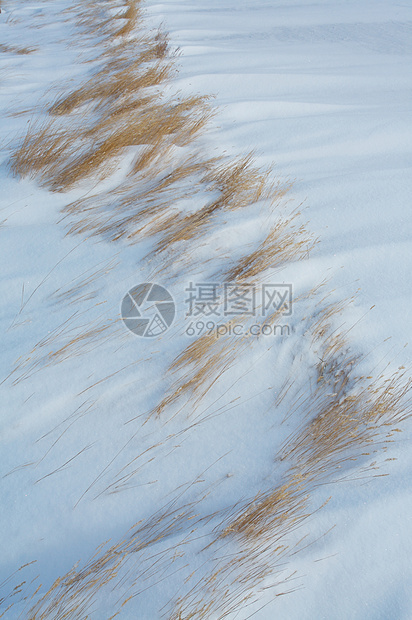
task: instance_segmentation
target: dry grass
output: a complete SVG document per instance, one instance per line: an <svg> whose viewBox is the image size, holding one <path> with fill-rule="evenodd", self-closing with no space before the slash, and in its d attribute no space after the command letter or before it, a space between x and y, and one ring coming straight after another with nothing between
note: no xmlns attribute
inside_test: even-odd
<svg viewBox="0 0 412 620"><path fill-rule="evenodd" d="M138 41L144 50L130 59L130 49L126 48L121 56L122 48L115 47L107 58L103 58L102 68L98 70L92 78L69 94L61 97L49 108L49 113L58 116L72 113L82 106L90 103L94 109L107 109L110 116L118 114L126 102L130 104L140 102L141 89L149 88L160 84L170 77L174 67L166 59L168 48L167 39L159 32L154 41L142 39Z"/></svg>
<svg viewBox="0 0 412 620"><path fill-rule="evenodd" d="M306 498L320 484L333 480L337 473L344 474L347 467L351 467L354 462L371 457L374 448L384 449L399 428L411 414L411 379L407 377L405 369L400 368L388 378L356 375L356 368L361 360L350 353L344 334L336 333L329 321L333 315L339 313L339 306L330 305L320 312L312 326L313 341L321 354L314 381L315 385L310 397L302 401L299 393L296 399L300 404L294 414L303 421L288 438L276 457L276 461L286 461L289 465L286 481L277 489L252 502L223 532L224 537L230 532L243 537L261 540L265 530L284 520L290 497Z"/></svg>
<svg viewBox="0 0 412 620"><path fill-rule="evenodd" d="M14 54L23 55L27 55L32 53L37 49L33 47L29 48L25 47L20 47L12 45L2 44L0 42L0 52L12 53Z"/></svg>
<svg viewBox="0 0 412 620"><path fill-rule="evenodd" d="M80 181L93 175L100 179L107 177L120 157L131 147L150 145L161 153L166 144L185 145L192 141L212 115L205 97L188 97L179 101L162 103L154 100L152 96L140 93L163 81L170 75L170 64L158 62L143 71L138 62L118 72L105 83L99 82L98 76L93 78L91 86L86 85L63 100L57 102L51 111L62 114L72 107L86 106L66 122L52 119L30 127L21 146L12 156L11 167L14 174L38 176L45 185L55 191L67 190ZM138 158L131 172L139 171L145 162Z"/></svg>
<svg viewBox="0 0 412 620"><path fill-rule="evenodd" d="M229 282L238 281L256 281L266 270L278 268L286 263L307 258L317 242L308 232L304 225L293 226L293 221L299 217L301 213L296 213L289 217L277 219L266 237L253 252L244 256L233 266L224 271L224 279Z"/></svg>
<svg viewBox="0 0 412 620"><path fill-rule="evenodd" d="M56 303L62 303L66 305L81 303L97 297L99 289L102 285L105 278L118 264L117 260L113 259L103 263L102 266L97 266L87 269L75 279L71 281L67 285L59 287L49 298Z"/></svg>
<svg viewBox="0 0 412 620"><path fill-rule="evenodd" d="M211 524L213 528L206 539L211 542L200 552L204 560L182 585L184 593L170 603L170 611L164 615L173 620L207 620L211 617L223 618L253 603L260 589L274 588L274 595L283 595L294 576L284 574L284 568L297 552L307 546L305 538L299 538L299 529L315 511L311 500L313 493L320 484L331 483L345 476L356 462L374 458L373 453L386 447L411 412L410 383L401 369L388 378L361 377L356 374L357 359L348 352L344 334L337 332L335 319L341 309L339 305L328 304L310 321L312 346L321 358L313 376L313 393L303 404L298 395L299 406L294 413L304 422L287 440L275 460L288 464L278 488L259 491L251 500L228 508L224 513L194 518L193 509L201 509L202 497L189 507L184 506L179 509L172 503L141 524L120 543L98 549L95 556L81 569L75 567L43 594L35 593L28 618L35 620L71 618L84 618L109 583L114 591L119 590L119 602L117 612L121 614L122 607L146 589L145 579L171 578L174 561L171 548L155 553L149 551L153 545L173 535L173 552L183 556L185 547L191 536L198 537L204 524ZM205 386L208 375L224 360L230 368L234 357L225 344L208 365L203 368L199 362L203 354L208 360L215 343L204 338L184 351L174 364L174 369L194 365L193 384L182 387L195 393L199 385ZM184 543L175 541L178 533L184 534ZM123 596L125 582L129 587ZM148 555L138 555L147 550Z"/></svg>
<svg viewBox="0 0 412 620"><path fill-rule="evenodd" d="M159 172L159 147L156 143L153 149L149 147L139 157L139 162L145 158L144 169L141 174L141 183L136 183L136 174L124 182L110 193L102 197L97 195L69 204L64 210L65 214L77 220L70 228L70 233L86 233L96 235L101 235L110 240L126 239L130 242L138 241L142 234L149 235L158 233L160 220L169 216L171 203L188 197L188 188L184 185L189 178L192 182L192 195L200 191L199 176L213 164L213 160L198 160L190 156L182 159L168 172L168 165L173 158L173 147L169 144L164 144L161 159L165 168L163 172Z"/></svg>
<svg viewBox="0 0 412 620"><path fill-rule="evenodd" d="M60 325L47 333L47 335L37 342L27 354L18 358L15 363L14 367L5 380L11 379L13 386L31 377L36 373L48 367L86 354L110 340L117 337L122 329L120 321L117 317L111 320L104 316L92 321L78 323L78 312L74 313Z"/></svg>
<svg viewBox="0 0 412 620"><path fill-rule="evenodd" d="M335 309L331 304L314 324L314 335L318 343L322 346L317 372L316 386L306 407L305 416L311 421L295 431L281 450L279 458L295 464L292 471L299 471L300 475L316 484L342 469L345 465L362 457L370 456L369 447L384 440L389 441L397 427L403 424L410 415L411 409L410 395L411 381L407 376L405 369L401 368L388 377L367 377L357 374L356 370L363 357L352 355L344 334L331 332L329 321Z"/></svg>
<svg viewBox="0 0 412 620"><path fill-rule="evenodd" d="M299 409L300 416L310 420L301 425L287 440L275 460L286 462L288 467L282 478L283 482L273 490L262 491L238 509L215 530L217 541L235 540L239 551L225 556L219 550L219 562L182 597L177 600L171 617L175 620L204 619L214 616L221 618L249 604L260 587L267 588L267 580L281 564L287 562L302 548L300 544L290 546L291 535L314 513L311 497L318 486L344 479L354 464L376 458L376 453L385 450L403 423L411 414L411 383L402 367L387 378L362 377L355 374L356 360L348 353L344 335L335 333L329 320L340 311L339 306L330 305L319 312L312 326L313 341L322 348L323 353L315 378L315 390ZM373 471L377 466L373 460L365 470Z"/></svg>
<svg viewBox="0 0 412 620"><path fill-rule="evenodd" d="M253 154L248 155L223 164L219 162L209 170L202 180L206 190L218 194L217 198L189 215L181 214L173 214L167 219L161 222L156 231L163 234L155 249L156 252L161 251L175 244L195 240L204 235L214 224L214 216L222 210L228 211L245 208L262 200L274 200L284 195L287 189L274 184L269 171L260 170L253 166Z"/></svg>
<svg viewBox="0 0 412 620"><path fill-rule="evenodd" d="M11 163L13 172L24 175L39 176L45 185L55 191L67 190L80 181L93 175L101 179L109 175L117 161L129 147L163 144L169 142L181 146L192 140L206 122L210 115L203 97L193 97L174 104L154 104L139 105L137 109L131 109L130 104L122 104L127 108L114 116L106 113L90 126L90 119L85 111L68 127L52 120L30 128L19 150L13 155ZM141 168L142 161L135 163L135 169Z"/></svg>
<svg viewBox="0 0 412 620"><path fill-rule="evenodd" d="M137 26L141 18L140 7L139 9L140 2L129 2L126 10L124 14L120 18L126 22L121 26L117 32L117 36L125 36L130 34Z"/></svg>
<svg viewBox="0 0 412 620"><path fill-rule="evenodd" d="M120 595L115 609L109 619L118 616L130 600L137 596L139 587L144 591L146 581L154 576L164 573L169 574L184 542L156 553L151 549L157 543L165 541L190 527L193 520L193 505L189 504L179 509L174 508L172 503L154 515L150 521L134 524L123 541L115 544L104 543L98 547L92 557L81 566L77 564L63 576L59 578L41 595L42 584L38 585L34 592L30 592L30 585L35 584L37 578L29 585L24 581L20 584L18 590L20 594L24 593L22 600L25 604L24 617L28 620L86 620L100 591L110 584L112 590L126 591L126 594ZM123 586L127 577L132 583L131 593ZM4 597L4 602L11 599L13 595ZM14 603L10 603L10 610ZM23 570L27 565L18 570Z"/></svg>
<svg viewBox="0 0 412 620"><path fill-rule="evenodd" d="M213 332L204 334L188 345L174 361L170 367L169 372L183 371L180 378L173 384L169 391L152 413L159 416L168 407L183 399L184 402L182 406L189 415L193 414L201 401L224 373L232 367L234 362L249 345L249 341L245 338L232 336L224 338L217 338ZM242 323L242 317L238 317L238 322Z"/></svg>
<svg viewBox="0 0 412 620"><path fill-rule="evenodd" d="M81 39L87 36L97 36L99 43L111 41L118 36L122 28L126 26L131 34L133 29L139 22L141 17L140 8L141 0L125 0L122 4L112 3L110 8L115 6L121 11L115 15L108 15L107 11L108 3L103 0L88 0L87 3L81 0L75 3L63 12L67 19L73 22L73 16L75 16L76 25Z"/></svg>
<svg viewBox="0 0 412 620"><path fill-rule="evenodd" d="M35 176L53 191L67 190L87 178L102 180L113 172L130 148L140 149L129 171L129 178L109 193L101 192L69 205L64 212L75 220L69 232L98 234L112 240L126 239L130 242L138 241L145 235L155 235L157 239L151 255L156 257L161 251L181 257L183 244L190 251L190 246L218 226L218 214L245 208L255 204L266 204L269 209L274 208L291 187L275 181L271 169L260 169L254 165L252 153L235 159L205 159L190 152L177 154L177 150L190 145L193 152L194 140L205 128L213 113L206 97L194 96L163 101L153 87L160 86L172 76L174 69L167 38L160 32L150 36L140 31L140 8L129 1L120 20L123 24L113 45L104 45L100 60L101 65L91 78L70 93L60 97L49 109L50 118L39 124L32 124L21 146L12 156L11 166L14 173ZM264 267L302 258L313 244L303 227L293 227L291 218L278 217L271 231L252 254L243 258L227 272L227 278L243 279L261 272ZM191 213L173 206L206 193L214 197ZM94 13L87 7L80 11L79 19L84 27L93 27L84 14L92 18ZM126 37L133 30L133 38Z"/></svg>
<svg viewBox="0 0 412 620"><path fill-rule="evenodd" d="M129 147L149 146L160 154L172 143L181 146L191 142L210 117L211 113L205 97L186 97L179 100L161 101L161 95L155 90L174 74L173 56L170 52L166 36L159 32L150 36L139 32L140 10L137 2L128 2L120 20L124 23L118 31L115 44L111 45L111 38L105 45L99 59L100 66L89 80L68 94L60 97L48 110L51 118L30 126L20 148L16 150L11 159L11 169L16 174L38 176L44 185L55 191L67 190L83 179L95 175L101 180L111 173L118 160ZM77 14L78 21L86 28L97 22L94 12L102 3L93 3ZM145 162L140 156L133 167L132 173L142 168ZM131 30L136 31L133 38L126 37Z"/></svg>

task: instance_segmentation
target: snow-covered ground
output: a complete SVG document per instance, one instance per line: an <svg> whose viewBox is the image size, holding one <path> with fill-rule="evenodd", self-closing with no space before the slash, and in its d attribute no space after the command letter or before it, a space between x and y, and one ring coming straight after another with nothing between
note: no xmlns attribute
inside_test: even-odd
<svg viewBox="0 0 412 620"><path fill-rule="evenodd" d="M187 323L181 318L160 340L140 339L129 333L118 319L121 299L134 285L152 280L157 265L143 260L149 244L130 246L94 238L68 236L59 210L70 201L93 191L87 182L67 194L49 193L33 180L12 178L6 162L31 119L57 92L82 78L91 68L79 62L91 49L68 45L76 34L63 11L68 1L7 0L1 4L0 29L4 45L34 48L31 54L17 54L11 49L0 52L2 152L0 210L2 374L1 452L0 583L23 563L38 560L33 572L48 586L107 539L121 540L133 523L146 519L184 490L183 504L209 491L200 511L204 516L254 494L281 475L272 471L276 450L288 432L268 416L272 392L280 389L298 353L306 359L298 307L294 336L243 354L200 411L200 418L172 416L147 420L146 414L159 402L170 384L166 370L187 339L181 331ZM411 317L412 228L411 223L411 156L412 12L410 3L331 0L282 4L271 0L145 0L147 26L164 25L173 46L181 48L180 71L172 86L186 93L214 94L219 113L202 143L211 155L225 151L234 155L255 150L259 165L274 164L279 179L295 179L289 199L304 206L302 217L320 240L308 259L275 274L300 292L325 280L339 300L359 292L346 320L358 321L349 335L353 348L366 354L365 371L381 373L387 363L410 365ZM383 464L376 479L354 471L350 479L318 493L320 503L332 494L332 501L308 522L312 545L292 559L288 570L297 572L296 590L287 596L260 593L255 617L267 620L277 617L292 620L406 620L412 617L410 516L412 512L410 437L407 426L385 454L376 457ZM162 607L182 585L182 576L168 576L158 585L159 574L148 575L149 590L124 606L120 618L156 620ZM206 269L181 279L163 274L161 281L183 305L182 288L192 276L211 277ZM95 603L90 617L105 620L112 614L112 593ZM190 540L189 567L179 567L185 578L201 563L195 540ZM27 617L17 603L7 618ZM230 617L246 619L252 610L244 608Z"/></svg>
<svg viewBox="0 0 412 620"><path fill-rule="evenodd" d="M310 228L322 238L310 260L319 280L328 275L344 297L359 288L357 303L366 312L375 305L362 322L356 339L375 361L384 356L410 364L411 333L412 213L411 207L412 137L412 7L410 2L326 1L277 2L272 0L221 1L169 1L147 3L152 20L163 19L173 43L182 49L180 79L181 88L216 94L216 103L223 108L214 140L235 149L255 146L263 162L275 161L278 174L294 178L293 196L296 201L306 201ZM393 453L399 460L390 466L390 475L377 483L342 489L336 504L323 515L325 531L336 523L337 528L301 568L305 576L302 590L279 598L271 609L256 617L299 619L369 619L410 618L412 614L410 554L411 550L411 456L405 433ZM311 562L325 556L332 556L322 562ZM389 337L390 344L379 346Z"/></svg>

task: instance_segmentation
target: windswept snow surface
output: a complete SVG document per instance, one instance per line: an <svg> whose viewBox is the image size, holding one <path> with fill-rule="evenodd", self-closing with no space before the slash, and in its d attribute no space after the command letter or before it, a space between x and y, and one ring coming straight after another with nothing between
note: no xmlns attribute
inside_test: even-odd
<svg viewBox="0 0 412 620"><path fill-rule="evenodd" d="M222 107L218 129L210 140L233 149L256 147L262 162L275 162L277 174L294 178L293 199L305 202L310 226L322 239L309 262L319 281L328 275L344 297L359 288L357 303L365 313L374 305L356 331L357 341L375 362L384 357L410 363L410 346L402 350L411 339L412 229L411 189L412 183L412 3L338 0L283 2L264 0L188 0L180 3L172 0L160 3L148 1L149 12L154 21L162 18L174 44L182 50L180 81L181 87L215 94L217 104ZM337 523L335 531L296 566L305 574L302 590L276 600L275 605L256 614L258 618L383 620L412 618L411 525L412 503L410 445L405 432L392 452L399 460L388 469L390 476L372 484L341 488L336 503L321 516L325 530Z"/></svg>
<svg viewBox="0 0 412 620"><path fill-rule="evenodd" d="M278 390L304 347L298 324L290 337L257 349L238 361L231 376L220 383L226 416L210 416L193 428L192 421L146 419L144 415L159 402L169 382L165 372L185 340L182 320L157 341L135 338L118 320L122 296L137 283L152 281L154 266L143 259L148 244L129 247L95 238L66 236L65 222L60 221L60 208L93 190L87 183L65 195L41 190L35 180L12 178L6 163L32 116L27 110L51 101L62 88L77 83L91 68L79 63L84 51L73 30L61 12L70 2L4 1L0 18L0 33L4 44L34 48L30 55L0 51L0 125L2 140L0 242L1 262L0 317L2 333L0 583L23 563L38 560L32 571L47 586L106 539L120 540L135 521L143 520L184 490L186 502L213 488L202 507L207 515L278 481L272 466L277 447L290 430L277 427L267 413L272 398L269 389ZM275 276L302 291L328 278L339 299L359 293L347 320L358 321L350 334L355 351L367 352L366 371L383 371L387 362L410 365L411 311L412 234L410 200L412 186L411 163L412 8L410 2L332 1L280 3L260 0L146 0L147 26L162 25L170 34L172 46L181 48L180 72L172 87L187 93L215 94L220 113L202 143L211 152L245 153L254 148L259 165L275 162L278 178L295 180L291 196L295 205L304 204L303 218L321 241L308 259ZM386 454L378 456L381 477L362 476L356 469L350 480L319 491L319 503L332 494L334 499L309 522L311 545L292 560L290 571L297 571L291 595L274 597L282 588L261 593L256 605L229 616L245 620L254 610L260 620L408 620L412 617L411 518L412 511L410 433L406 427ZM157 620L160 609L182 584L180 573L160 583L152 574L142 588L154 586L126 605L119 618ZM103 329L104 338L88 340L80 355L76 345L56 363L49 363L52 352L93 328ZM107 620L115 594L109 591L94 604L90 618ZM185 281L164 276L162 282L182 304ZM199 561L195 542L186 554L194 568ZM22 606L16 604L7 617L26 617ZM227 234L244 236L233 227ZM207 272L190 274L201 279ZM115 172L120 179L126 167Z"/></svg>

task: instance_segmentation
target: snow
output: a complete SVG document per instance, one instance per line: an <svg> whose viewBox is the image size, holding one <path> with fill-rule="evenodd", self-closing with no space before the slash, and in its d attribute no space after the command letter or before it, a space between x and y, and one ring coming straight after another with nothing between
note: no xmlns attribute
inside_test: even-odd
<svg viewBox="0 0 412 620"><path fill-rule="evenodd" d="M93 189L86 184L65 194L47 192L32 179L13 178L7 166L8 156L34 114L42 116L42 103L50 101L61 86L76 83L91 69L78 61L91 50L68 46L75 33L62 10L71 3L7 0L2 7L0 26L3 43L36 48L30 55L0 52L1 90L0 94L1 142L0 248L2 269L0 315L2 339L1 436L0 583L22 564L37 559L31 575L39 574L46 585L89 556L103 540L120 540L134 523L147 518L184 490L183 503L211 491L200 508L203 515L231 506L281 478L281 469L272 468L275 454L292 427L281 427L270 408L273 397L293 369L297 373L314 357L303 344L305 307L296 306L293 337L258 343L240 355L193 416L179 417L177 404L160 419L145 417L172 384L166 369L187 342L183 318L159 339L137 339L119 321L120 300L131 287L154 278L160 263L142 260L151 244L113 244L96 237L67 236L60 208ZM275 173L281 180L294 179L291 201L304 205L303 218L320 241L308 259L275 274L279 281L291 282L299 293L327 279L336 298L358 297L345 316L354 350L366 352L365 371L381 373L388 362L410 367L411 315L410 275L412 270L411 155L412 12L410 3L342 0L297 0L291 4L267 0L145 0L147 26L163 25L181 54L173 89L215 95L219 113L202 142L212 155L223 151L235 155L255 149L258 165L275 164ZM410 430L407 425L387 452L378 456L381 477L362 476L356 467L350 480L317 491L314 505L333 495L331 502L309 520L311 545L293 558L288 571L297 571L296 592L273 599L273 590L260 593L257 605L230 616L245 620L253 610L260 620L276 617L292 620L387 620L412 618L410 516L412 512ZM184 582L179 575L157 584L156 574L149 581L152 588L124 607L120 617L153 620ZM224 247L225 238L236 244L259 235L264 216L248 212L211 240L215 247ZM212 263L199 266L179 279L174 271L162 280L178 302L178 313L184 309L184 286L212 275L220 260L214 255ZM104 328L104 338L91 338L81 350L75 345L55 365L49 356L58 346L47 338L57 332L60 347L95 327ZM108 589L90 617L109 618L113 595ZM195 538L186 551L191 568L203 565ZM81 296L73 291L65 304L58 301L58 293L80 286ZM16 605L7 617L18 618L22 608ZM200 259L206 259L208 247L198 249ZM191 573L182 563L180 570L185 577Z"/></svg>

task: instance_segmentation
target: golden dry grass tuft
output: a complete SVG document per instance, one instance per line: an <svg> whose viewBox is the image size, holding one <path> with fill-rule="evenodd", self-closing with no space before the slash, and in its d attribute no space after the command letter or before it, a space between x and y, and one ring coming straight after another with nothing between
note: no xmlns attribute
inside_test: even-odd
<svg viewBox="0 0 412 620"><path fill-rule="evenodd" d="M114 40L108 38L99 59L100 65L89 80L69 93L59 97L48 110L49 118L31 125L20 147L12 154L11 167L15 174L34 176L53 191L66 191L85 179L104 180L118 167L125 154L134 150L136 154L126 179L109 192L99 191L93 195L70 204L64 211L74 221L68 231L103 236L112 240L124 239L135 242L148 235L156 235L156 243L149 256L156 256L163 252L180 258L185 245L189 257L193 244L218 227L220 214L264 204L273 211L290 188L290 184L277 182L271 169L259 169L254 163L253 152L238 158L204 158L193 153L194 142L205 129L214 112L205 96L175 96L165 101L158 89L171 78L175 70L167 38L161 31L150 35L142 31L139 3L127 2L124 12L118 14L121 25ZM228 271L227 278L242 279L255 275L265 268L304 257L313 244L305 228L291 225L294 218L278 215L270 232L253 253L244 257ZM79 9L78 19L82 26L94 32L96 3ZM196 210L179 207L180 202L202 201ZM212 195L212 200L204 201L205 194ZM183 150L190 145L189 153Z"/></svg>
<svg viewBox="0 0 412 620"><path fill-rule="evenodd" d="M11 159L11 169L15 174L39 177L44 185L55 191L65 191L83 179L95 174L100 180L109 175L124 152L132 147L152 147L151 159L165 151L166 144L172 143L180 146L190 143L211 116L206 97L193 96L174 100L164 100L156 89L172 76L175 70L166 35L160 32L149 35L141 31L139 2L130 2L125 5L125 12L110 21L124 23L117 31L114 45L111 37L106 43L91 78L68 94L59 97L48 109L50 117L41 123L30 126L20 148L15 151ZM99 25L98 17L104 8L101 3L89 3L77 10L77 21L89 29ZM145 162L141 157L136 160L132 173L143 166Z"/></svg>
<svg viewBox="0 0 412 620"><path fill-rule="evenodd" d="M217 194L217 198L189 215L183 214L173 214L162 222L155 231L164 233L157 245L155 251L161 251L175 244L194 240L204 235L214 224L214 218L219 212L245 208L262 200L270 200L274 201L284 195L287 189L275 184L271 177L270 172L261 170L253 166L253 155L249 154L236 160L223 163L219 161L208 170L202 180L206 190Z"/></svg>
<svg viewBox="0 0 412 620"><path fill-rule="evenodd" d="M264 528L272 527L285 512L282 506L287 508L289 496L307 497L320 484L333 480L337 473L343 475L356 461L371 458L375 446L381 451L392 439L399 428L411 414L411 381L404 368L400 368L387 377L366 377L356 374L356 369L361 359L352 355L344 334L335 331L329 321L333 315L340 312L339 304L332 304L320 311L311 328L315 346L321 355L314 379L315 384L309 398L301 399L299 393L296 399L299 405L294 413L302 421L287 439L276 456L276 462L288 462L288 473L284 476L285 482L276 490L253 502L224 530L223 535L234 533L246 538L261 539Z"/></svg>
<svg viewBox="0 0 412 620"><path fill-rule="evenodd" d="M353 355L345 338L345 334L339 332L331 333L330 320L333 313L339 311L330 304L314 323L313 330L315 339L322 344L317 369L316 386L306 407L305 415L310 421L302 428L298 428L291 436L280 452L280 459L295 463L292 467L306 479L311 480L317 484L339 471L347 464L360 458L371 456L369 448L379 442L389 443L394 434L410 415L411 411L410 391L411 381L404 368L400 368L387 377L366 377L357 373L357 368L363 357Z"/></svg>
<svg viewBox="0 0 412 620"><path fill-rule="evenodd" d="M277 268L288 262L293 262L307 258L318 241L309 233L304 225L295 226L293 223L300 215L299 211L291 216L280 218L274 223L268 234L253 252L244 256L235 264L224 272L225 280L230 282L237 281L256 281L266 270Z"/></svg>
<svg viewBox="0 0 412 620"><path fill-rule="evenodd" d="M100 179L107 177L116 163L115 159L123 155L127 148L150 145L163 148L167 141L180 146L190 142L206 122L210 115L204 97L193 97L173 104L153 103L143 105L141 101L136 109L132 109L130 102L122 104L125 108L114 115L107 113L99 116L99 120L91 122L86 112L79 114L69 127L51 120L31 126L19 150L14 153L11 162L13 172L25 175L38 176L46 186L55 191L66 190L85 178L95 175ZM136 169L142 167L142 162L138 160L135 165ZM156 70L157 78L161 77Z"/></svg>
<svg viewBox="0 0 412 620"><path fill-rule="evenodd" d="M189 415L193 414L201 401L225 372L232 367L234 362L249 345L247 338L232 337L226 338L216 338L216 332L204 334L195 340L182 351L170 366L169 372L173 373L180 371L181 377L175 381L169 391L157 406L152 413L158 416L168 407L184 399L183 407ZM239 324L243 318L239 317Z"/></svg>
<svg viewBox="0 0 412 620"><path fill-rule="evenodd" d="M351 356L344 336L332 328L331 318L342 310L338 305L331 304L318 312L312 326L312 337L323 353L314 378L315 390L310 396L298 394L296 401L300 403L297 412L303 421L288 438L275 458L276 463L283 462L288 466L277 489L262 491L240 507L235 507L230 515L215 531L216 541L235 540L237 551L224 556L218 544L218 560L207 576L203 575L185 595L177 600L171 617L175 620L204 619L211 617L223 617L248 605L264 582L266 590L268 577L276 572L276 567L284 566L302 548L301 541L291 545L292 535L313 513L325 506L328 501L314 509L312 503L313 492L321 485L332 484L353 474L353 466L359 462L370 462L364 470L371 475L376 468L376 455L385 450L400 430L399 426L412 415L411 382L402 367L388 377L356 376L356 365L359 360ZM286 582L281 580L276 586L275 595L283 594L278 587Z"/></svg>
<svg viewBox="0 0 412 620"><path fill-rule="evenodd" d="M32 47L28 48L29 47L20 47L12 45L2 44L0 44L0 52L12 53L15 54L22 55L26 55L30 54L35 51L36 48Z"/></svg>

